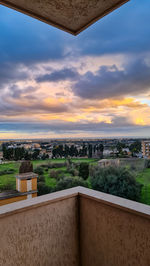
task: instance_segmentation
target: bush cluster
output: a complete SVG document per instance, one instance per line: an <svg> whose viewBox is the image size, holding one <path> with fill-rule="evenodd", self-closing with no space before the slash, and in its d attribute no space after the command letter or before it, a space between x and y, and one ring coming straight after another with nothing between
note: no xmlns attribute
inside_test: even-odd
<svg viewBox="0 0 150 266"><path fill-rule="evenodd" d="M38 166L38 167L34 169L34 172L38 174L39 176L44 174L44 171L42 167L40 166Z"/></svg>
<svg viewBox="0 0 150 266"><path fill-rule="evenodd" d="M13 184L11 183L7 183L1 186L0 187L0 192L11 190L15 189L14 188Z"/></svg>
<svg viewBox="0 0 150 266"><path fill-rule="evenodd" d="M150 159L146 159L148 160L145 160L145 166L144 164L145 168L150 168Z"/></svg>
<svg viewBox="0 0 150 266"><path fill-rule="evenodd" d="M53 193L53 189L51 187L47 186L46 186L44 182L38 182L38 187L37 185L38 191L38 196L39 196L51 193L52 191Z"/></svg>
<svg viewBox="0 0 150 266"><path fill-rule="evenodd" d="M91 177L91 184L93 189L107 193L125 198L132 200L138 201L140 199L141 193L142 185L137 182L132 172L130 171L126 168L122 168L118 167L119 168L111 167L106 168L95 167L93 170Z"/></svg>
<svg viewBox="0 0 150 266"><path fill-rule="evenodd" d="M71 177L65 177L60 179L57 184L55 188L55 191L57 191L70 188L78 186L88 187L88 186L87 182L82 179L82 178L77 176L75 177L69 176Z"/></svg>
<svg viewBox="0 0 150 266"><path fill-rule="evenodd" d="M8 174L12 174L16 171L13 169L7 169L9 170L4 170L0 171L0 176Z"/></svg>

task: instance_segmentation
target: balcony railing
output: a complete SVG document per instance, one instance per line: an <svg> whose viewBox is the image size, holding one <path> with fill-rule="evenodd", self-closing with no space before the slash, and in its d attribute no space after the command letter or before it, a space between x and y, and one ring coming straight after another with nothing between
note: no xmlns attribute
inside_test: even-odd
<svg viewBox="0 0 150 266"><path fill-rule="evenodd" d="M129 265L150 266L150 207L145 205L110 195L79 187L71 189L62 191L35 198L30 200L22 201L0 207L0 265L5 266L80 266L125 266Z"/></svg>

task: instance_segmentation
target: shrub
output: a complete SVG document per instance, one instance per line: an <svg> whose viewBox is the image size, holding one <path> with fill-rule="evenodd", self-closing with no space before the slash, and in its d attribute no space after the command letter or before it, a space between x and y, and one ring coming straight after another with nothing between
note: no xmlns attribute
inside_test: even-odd
<svg viewBox="0 0 150 266"><path fill-rule="evenodd" d="M64 163L49 163L48 166L48 168L52 169L53 168L61 168L67 165Z"/></svg>
<svg viewBox="0 0 150 266"><path fill-rule="evenodd" d="M150 168L150 159L149 159L145 160L144 168L145 167L146 168Z"/></svg>
<svg viewBox="0 0 150 266"><path fill-rule="evenodd" d="M42 167L40 166L39 166L33 170L35 171L34 172L38 174L39 175L43 175L44 173L44 171Z"/></svg>
<svg viewBox="0 0 150 266"><path fill-rule="evenodd" d="M55 170L51 170L50 173L50 177L53 178L58 179L59 178L59 174L62 172Z"/></svg>
<svg viewBox="0 0 150 266"><path fill-rule="evenodd" d="M12 183L8 183L1 186L3 187L0 187L0 191L3 191L14 190L14 185Z"/></svg>
<svg viewBox="0 0 150 266"><path fill-rule="evenodd" d="M78 186L82 186L87 187L88 185L86 181L84 181L81 177L75 176L77 177L65 177L58 182L55 188L55 191L57 191L70 188Z"/></svg>
<svg viewBox="0 0 150 266"><path fill-rule="evenodd" d="M40 167L45 168L49 167L48 166L48 164L41 164Z"/></svg>
<svg viewBox="0 0 150 266"><path fill-rule="evenodd" d="M85 180L88 178L89 174L89 164L84 162L82 162L81 164L80 162L79 171L79 176L80 176Z"/></svg>
<svg viewBox="0 0 150 266"><path fill-rule="evenodd" d="M38 182L45 182L45 177L43 175L39 175L38 178Z"/></svg>
<svg viewBox="0 0 150 266"><path fill-rule="evenodd" d="M95 167L94 169L93 167L93 172L91 178L91 184L93 189L107 193L136 201L140 199L141 193L142 185L137 182L136 181L134 175L126 168L119 168L111 167L105 168Z"/></svg>
<svg viewBox="0 0 150 266"><path fill-rule="evenodd" d="M74 169L73 174L73 176L78 176L79 175L79 171L76 169Z"/></svg>
<svg viewBox="0 0 150 266"><path fill-rule="evenodd" d="M44 182L39 182L38 185L38 196L41 196L42 195L51 193L53 190L51 187L46 186Z"/></svg>
<svg viewBox="0 0 150 266"><path fill-rule="evenodd" d="M71 168L66 171L73 176L78 176L79 175L79 171L73 166Z"/></svg>
<svg viewBox="0 0 150 266"><path fill-rule="evenodd" d="M6 169L1 171L0 172L0 176L8 174L12 174L16 171L13 169L7 169L9 170Z"/></svg>

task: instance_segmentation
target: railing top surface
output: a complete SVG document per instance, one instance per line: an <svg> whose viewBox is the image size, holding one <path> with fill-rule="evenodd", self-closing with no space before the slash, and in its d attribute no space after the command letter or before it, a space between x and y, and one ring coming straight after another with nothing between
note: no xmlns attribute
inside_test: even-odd
<svg viewBox="0 0 150 266"><path fill-rule="evenodd" d="M133 201L122 198L108 194L89 189L82 187L76 187L74 188L68 189L53 193L27 200L16 202L11 204L3 205L0 209L0 218L6 216L19 212L21 212L30 209L35 208L46 205L63 200L66 200L72 197L77 197L77 196L90 199L98 202L102 204L108 205L128 212L142 216L144 216L149 219L150 219L150 206Z"/></svg>

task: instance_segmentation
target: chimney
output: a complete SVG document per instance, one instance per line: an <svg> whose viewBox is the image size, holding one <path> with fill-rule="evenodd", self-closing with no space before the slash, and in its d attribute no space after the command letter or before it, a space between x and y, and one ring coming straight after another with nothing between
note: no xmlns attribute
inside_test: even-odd
<svg viewBox="0 0 150 266"><path fill-rule="evenodd" d="M26 193L27 195L27 199L30 199L37 196L37 181L38 175L34 173L33 172L33 166L31 162L29 161L24 161L23 163L22 161L19 171L19 175L16 176L16 190L21 193Z"/></svg>

